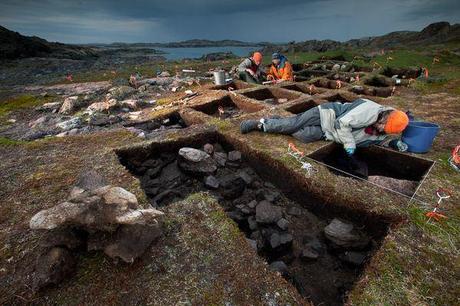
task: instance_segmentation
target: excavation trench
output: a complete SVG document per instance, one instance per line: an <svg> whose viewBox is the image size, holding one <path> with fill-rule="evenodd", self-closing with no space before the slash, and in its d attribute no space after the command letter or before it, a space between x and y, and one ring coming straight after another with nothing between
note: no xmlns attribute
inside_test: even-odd
<svg viewBox="0 0 460 306"><path fill-rule="evenodd" d="M255 85L241 81L237 80L236 80L224 85L217 85L210 88L210 89L215 90L230 90L228 91L237 90L251 88L255 86Z"/></svg>
<svg viewBox="0 0 460 306"><path fill-rule="evenodd" d="M358 148L351 160L340 145L334 143L321 148L308 156L331 167L330 170L337 175L357 177L368 180L379 185L404 194L408 196L413 195L420 182L427 173L433 164L433 161L428 160L397 152L393 150L384 148L377 146L372 146L365 148Z"/></svg>
<svg viewBox="0 0 460 306"><path fill-rule="evenodd" d="M289 101L297 99L303 95L301 93L295 92L280 88L272 87L274 88L266 88L249 91L242 93L241 94L249 98L261 101L265 103L275 105L285 103Z"/></svg>
<svg viewBox="0 0 460 306"><path fill-rule="evenodd" d="M222 119L234 118L237 117L243 113L250 113L259 111L264 108L264 106L256 103L252 103L246 99L236 95L229 95L219 99L203 104L192 107L196 110L200 111L208 115Z"/></svg>
<svg viewBox="0 0 460 306"><path fill-rule="evenodd" d="M132 128L143 131L147 136L151 134L155 134L160 131L175 129L181 129L186 127L186 124L178 113L179 112L174 112L159 118L157 118L150 120L138 122L132 122L125 125L125 127Z"/></svg>
<svg viewBox="0 0 460 306"><path fill-rule="evenodd" d="M278 271L295 286L301 295L316 304L333 305L343 305L346 301L346 295L360 276L365 266L387 233L388 221L321 201L305 190L304 182L295 173L279 164L272 162L265 156L250 150L242 144L228 139L218 133L202 133L172 142L153 143L148 147L121 150L117 152L121 163L140 179L143 188L152 205L160 208L181 199L195 192L206 191L216 198L229 217L233 219L247 238L252 247L269 263L271 268ZM211 153L199 162L192 162L184 157L184 152L197 152L183 147L194 148ZM353 228L347 239L338 237L329 231L338 231L337 225ZM340 221L334 218L345 218ZM234 151L237 147L242 151Z"/></svg>

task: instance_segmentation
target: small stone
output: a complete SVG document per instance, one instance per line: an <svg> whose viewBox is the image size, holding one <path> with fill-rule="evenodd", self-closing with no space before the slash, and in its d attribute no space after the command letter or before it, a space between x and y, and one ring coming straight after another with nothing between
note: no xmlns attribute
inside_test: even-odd
<svg viewBox="0 0 460 306"><path fill-rule="evenodd" d="M270 245L272 249L275 249L281 245L280 236L278 233L273 233L270 237Z"/></svg>
<svg viewBox="0 0 460 306"><path fill-rule="evenodd" d="M287 230L289 223L286 219L282 218L277 221L277 223L278 227L282 230Z"/></svg>
<svg viewBox="0 0 460 306"><path fill-rule="evenodd" d="M36 269L33 278L33 288L37 290L45 287L51 285L56 285L60 283L69 276L75 271L76 263L75 259L67 249L59 247L53 247L49 252L42 256L38 257L36 264Z"/></svg>
<svg viewBox="0 0 460 306"><path fill-rule="evenodd" d="M284 233L286 234L281 234L280 237L280 244L283 245L291 244L293 240L293 236L292 235L287 233L288 234Z"/></svg>
<svg viewBox="0 0 460 306"><path fill-rule="evenodd" d="M301 256L300 254L301 259L306 260L314 260L318 258L319 256L319 254L314 250L311 247L307 246L302 250Z"/></svg>
<svg viewBox="0 0 460 306"><path fill-rule="evenodd" d="M249 185L252 183L253 179L253 177L249 175L246 171L240 171L238 174L245 182L248 186Z"/></svg>
<svg viewBox="0 0 460 306"><path fill-rule="evenodd" d="M252 201L247 204L247 206L252 209L253 209L257 206L258 202L255 200Z"/></svg>
<svg viewBox="0 0 460 306"><path fill-rule="evenodd" d="M246 240L255 251L257 251L257 241L255 240L250 239L246 238Z"/></svg>
<svg viewBox="0 0 460 306"><path fill-rule="evenodd" d="M278 272L284 276L288 274L288 268L286 264L282 261L273 261L269 266L269 268L273 271Z"/></svg>
<svg viewBox="0 0 460 306"><path fill-rule="evenodd" d="M245 184L244 182L240 177L233 174L220 178L221 193L223 197L229 199L233 199L237 198L241 196L245 189Z"/></svg>
<svg viewBox="0 0 460 306"><path fill-rule="evenodd" d="M209 144L205 144L203 148L204 152L205 152L210 155L214 152L214 148L213 145L208 143Z"/></svg>
<svg viewBox="0 0 460 306"><path fill-rule="evenodd" d="M62 105L59 110L59 113L64 114L69 114L77 110L79 106L79 97L77 96L72 96L65 99L63 104Z"/></svg>
<svg viewBox="0 0 460 306"><path fill-rule="evenodd" d="M210 174L216 171L217 167L216 162L212 159L210 155L203 151L197 149L191 148L182 148L179 150L178 163L179 167L184 171L189 173L199 175L206 174Z"/></svg>
<svg viewBox="0 0 460 306"><path fill-rule="evenodd" d="M257 229L257 224L256 220L254 216L250 216L247 220L248 221L248 225L251 231L253 231Z"/></svg>
<svg viewBox="0 0 460 306"><path fill-rule="evenodd" d="M266 201L262 201L257 205L256 210L256 219L258 223L266 223L266 224L278 222L277 221L282 218L282 209L279 207L271 204L270 202Z"/></svg>
<svg viewBox="0 0 460 306"><path fill-rule="evenodd" d="M213 189L217 189L219 186L219 182L216 177L212 176L207 176L205 179L205 183L206 187Z"/></svg>
<svg viewBox="0 0 460 306"><path fill-rule="evenodd" d="M228 160L232 162L237 162L241 161L241 152L239 151L230 151L228 154Z"/></svg>
<svg viewBox="0 0 460 306"><path fill-rule="evenodd" d="M302 210L300 208L293 206L294 207L290 207L287 211L287 214L294 216L301 216L302 214Z"/></svg>
<svg viewBox="0 0 460 306"><path fill-rule="evenodd" d="M227 159L227 154L224 152L214 152L213 157L215 161L216 161L219 166L224 167L226 165Z"/></svg>
<svg viewBox="0 0 460 306"><path fill-rule="evenodd" d="M79 117L75 117L70 119L56 124L57 127L65 131L68 131L72 129L81 127L81 120Z"/></svg>

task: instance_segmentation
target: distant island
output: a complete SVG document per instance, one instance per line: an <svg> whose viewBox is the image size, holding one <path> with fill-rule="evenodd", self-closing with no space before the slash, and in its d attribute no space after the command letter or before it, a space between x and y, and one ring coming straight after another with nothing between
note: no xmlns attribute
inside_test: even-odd
<svg viewBox="0 0 460 306"><path fill-rule="evenodd" d="M234 40L219 40L217 41L201 39L194 39L185 41L162 43L127 43L117 42L110 44L103 45L105 46L118 47L124 47L128 46L133 47L140 47L163 48L190 48L213 47L245 47L264 46L268 43L260 43L246 42Z"/></svg>

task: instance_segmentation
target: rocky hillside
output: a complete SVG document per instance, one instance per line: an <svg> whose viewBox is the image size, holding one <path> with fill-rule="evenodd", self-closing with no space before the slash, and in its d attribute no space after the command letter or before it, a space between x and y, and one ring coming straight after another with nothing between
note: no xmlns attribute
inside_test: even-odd
<svg viewBox="0 0 460 306"><path fill-rule="evenodd" d="M37 37L30 37L24 36L19 33L11 31L1 26L0 27L0 59L12 59L32 57L48 57L72 59L83 59L97 56L97 54L92 48L51 42Z"/></svg>
<svg viewBox="0 0 460 306"><path fill-rule="evenodd" d="M281 50L283 52L308 52L313 51L322 52L330 50L334 50L344 48L385 48L402 46L421 45L426 45L444 43L455 41L460 41L460 24L451 24L447 22L437 22L429 25L419 32L415 31L402 31L392 32L382 36L370 37L354 39L344 42L329 40L310 40L302 42L294 42L284 45L271 45L264 48L264 52L268 53Z"/></svg>

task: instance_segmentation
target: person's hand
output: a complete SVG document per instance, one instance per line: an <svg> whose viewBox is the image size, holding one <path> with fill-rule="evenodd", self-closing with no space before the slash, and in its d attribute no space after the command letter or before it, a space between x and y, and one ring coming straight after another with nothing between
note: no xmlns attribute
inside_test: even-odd
<svg viewBox="0 0 460 306"><path fill-rule="evenodd" d="M406 152L408 149L408 145L404 142L400 140L398 140L396 144L396 146L399 152Z"/></svg>
<svg viewBox="0 0 460 306"><path fill-rule="evenodd" d="M266 79L267 77L267 81L271 81L274 80L274 76L269 74L270 75L267 75Z"/></svg>
<svg viewBox="0 0 460 306"><path fill-rule="evenodd" d="M250 69L246 69L246 70L251 76L255 76L255 73Z"/></svg>
<svg viewBox="0 0 460 306"><path fill-rule="evenodd" d="M355 150L355 148L346 148L345 150L348 156L350 156L354 154Z"/></svg>

